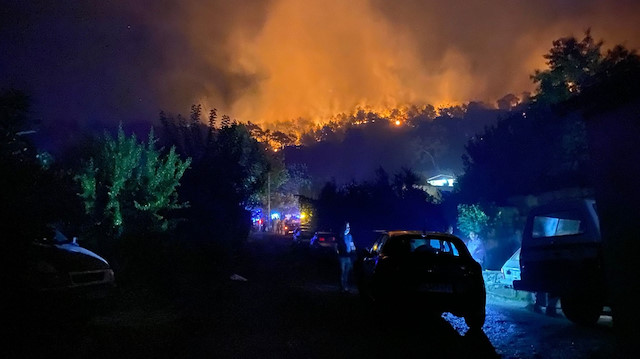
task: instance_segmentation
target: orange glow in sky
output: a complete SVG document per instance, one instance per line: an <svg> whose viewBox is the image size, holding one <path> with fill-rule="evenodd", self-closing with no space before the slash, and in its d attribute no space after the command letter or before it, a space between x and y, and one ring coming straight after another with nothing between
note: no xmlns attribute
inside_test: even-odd
<svg viewBox="0 0 640 359"><path fill-rule="evenodd" d="M441 104L456 105L478 100L494 106L496 100L512 92L517 96L535 89L530 77L534 70L545 68L544 54L548 52L554 39L565 36L582 36L586 28L591 27L594 37L606 39L609 45L638 40L640 31L628 14L637 9L640 14L640 5L610 6L605 1L556 3L552 1L534 2L508 1L489 2L477 0L443 2L439 0L408 1L345 0L274 0L267 2L252 0L264 7L253 15L252 8L222 2L215 11L230 11L232 21L225 26L212 23L212 12L195 3L188 7L184 17L192 47L201 51L205 63L231 73L229 77L247 79L241 86L232 86L233 93L221 104L221 89L205 82L195 101L221 110L242 122L249 121L270 127L285 123L290 128L302 128L326 122L341 113L352 114L357 108L366 108L381 114L402 106L431 104L438 108ZM207 41L221 27L226 35L223 42ZM611 19L616 19L617 27L610 27Z"/></svg>

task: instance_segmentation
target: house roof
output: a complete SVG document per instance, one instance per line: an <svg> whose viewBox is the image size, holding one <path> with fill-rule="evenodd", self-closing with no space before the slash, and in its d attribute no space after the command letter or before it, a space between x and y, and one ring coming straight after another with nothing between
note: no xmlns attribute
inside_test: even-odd
<svg viewBox="0 0 640 359"><path fill-rule="evenodd" d="M431 181L445 179L443 180L455 179L455 176L444 174L438 174L438 175L428 178L427 181Z"/></svg>

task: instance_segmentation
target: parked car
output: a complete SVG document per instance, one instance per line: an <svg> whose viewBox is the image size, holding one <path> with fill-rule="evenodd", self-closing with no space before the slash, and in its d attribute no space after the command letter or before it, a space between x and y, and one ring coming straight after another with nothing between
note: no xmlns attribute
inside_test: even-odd
<svg viewBox="0 0 640 359"><path fill-rule="evenodd" d="M560 297L561 307L564 315L573 322L584 325L595 324L602 313L605 306L611 307L611 301L607 295L605 275L603 267L602 241L596 205L594 199L576 199L553 202L533 208L527 217L523 233L520 257L521 279L514 281L514 289L535 292L545 292L554 297Z"/></svg>
<svg viewBox="0 0 640 359"><path fill-rule="evenodd" d="M289 235L293 235L294 232L301 226L299 220L285 220L283 230L284 230L284 234Z"/></svg>
<svg viewBox="0 0 640 359"><path fill-rule="evenodd" d="M302 244L306 244L308 245L310 241L314 234L314 232L307 226L300 226L294 230L292 235L293 241L294 243L299 245Z"/></svg>
<svg viewBox="0 0 640 359"><path fill-rule="evenodd" d="M107 261L95 253L78 245L75 238L70 239L58 230L53 228L48 228L21 253L24 257L17 261L18 265L11 270L15 272L13 293L45 301L59 300L77 303L102 299L110 294L115 285L114 273Z"/></svg>
<svg viewBox="0 0 640 359"><path fill-rule="evenodd" d="M504 264L501 268L502 282L505 287L509 288L513 288L513 280L521 280L520 273L520 253L521 249L519 247L514 253Z"/></svg>
<svg viewBox="0 0 640 359"><path fill-rule="evenodd" d="M309 245L311 250L319 254L337 254L337 241L339 237L335 232L325 231L316 231L310 241Z"/></svg>
<svg viewBox="0 0 640 359"><path fill-rule="evenodd" d="M396 304L417 307L426 312L448 312L465 318L466 323L472 328L481 328L485 321L486 292L481 267L471 256L462 240L451 234L435 232L407 231L378 231L378 237L358 264L358 285L360 294L364 300L371 303L382 302L385 306Z"/></svg>

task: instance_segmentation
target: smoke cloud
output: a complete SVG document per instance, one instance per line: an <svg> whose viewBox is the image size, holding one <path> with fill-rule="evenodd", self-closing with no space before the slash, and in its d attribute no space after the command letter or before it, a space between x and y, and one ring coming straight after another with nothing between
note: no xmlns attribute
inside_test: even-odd
<svg viewBox="0 0 640 359"><path fill-rule="evenodd" d="M640 3L632 0L544 0L452 1L430 0L255 0L202 2L193 0L63 2L10 0L0 22L0 78L5 81L0 86L14 86L29 91L35 98L38 115L44 120L62 122L152 121L160 110L186 113L192 103L201 103L237 119L272 126L282 122L317 123L341 112L351 113L357 106L377 110L410 104L449 105L480 100L490 104L507 94L534 90L529 75L545 66L542 55L548 52L552 40L569 35L580 37L588 27L596 39L605 39L605 49L619 43L634 49L640 45Z"/></svg>

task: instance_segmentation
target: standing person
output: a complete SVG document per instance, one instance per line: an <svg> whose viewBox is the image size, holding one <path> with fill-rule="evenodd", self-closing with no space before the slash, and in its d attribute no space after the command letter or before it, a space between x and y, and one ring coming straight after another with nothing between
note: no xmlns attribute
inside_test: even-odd
<svg viewBox="0 0 640 359"><path fill-rule="evenodd" d="M482 241L479 236L475 232L471 231L469 234L469 240L467 244L468 249L474 260L475 260L481 265L482 269L484 269L486 253L484 245Z"/></svg>
<svg viewBox="0 0 640 359"><path fill-rule="evenodd" d="M349 286L348 288L349 281L353 267L353 257L355 254L356 249L350 230L350 224L347 222L345 225L344 233L341 239L338 243L338 249L337 247L340 263L341 276L340 281L340 287L342 292L349 292Z"/></svg>
<svg viewBox="0 0 640 359"><path fill-rule="evenodd" d="M557 304L559 297L553 296L548 293L544 292L535 292L535 301L533 309L537 313L542 313L542 307L545 307L545 313L547 316L556 317L558 316L556 309Z"/></svg>
<svg viewBox="0 0 640 359"><path fill-rule="evenodd" d="M452 225L449 225L446 230L446 233L453 235L454 231L454 229Z"/></svg>

